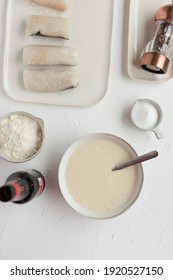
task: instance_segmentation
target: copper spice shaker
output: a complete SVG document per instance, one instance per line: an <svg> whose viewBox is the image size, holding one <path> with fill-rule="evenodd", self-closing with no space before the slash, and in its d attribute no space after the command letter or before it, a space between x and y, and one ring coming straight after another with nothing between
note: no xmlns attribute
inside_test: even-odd
<svg viewBox="0 0 173 280"><path fill-rule="evenodd" d="M143 69L149 72L157 74L162 74L166 73L170 62L170 58L172 49L173 27L173 4L171 4L163 6L156 11L155 16L155 21L157 26L155 35L153 39L148 43L142 54L140 64Z"/></svg>

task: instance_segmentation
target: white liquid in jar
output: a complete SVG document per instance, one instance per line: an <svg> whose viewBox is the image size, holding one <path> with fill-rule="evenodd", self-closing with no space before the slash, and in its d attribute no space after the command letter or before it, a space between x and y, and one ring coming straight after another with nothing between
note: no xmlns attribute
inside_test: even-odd
<svg viewBox="0 0 173 280"><path fill-rule="evenodd" d="M136 190L137 174L137 166L132 166L125 169L113 172L112 168L116 165L128 160L131 159L131 156L124 146L109 139L94 139L87 142L79 146L79 147L71 156L68 163L65 176L67 185L72 197L82 206L92 211L109 211L129 205L133 202L137 192Z"/></svg>

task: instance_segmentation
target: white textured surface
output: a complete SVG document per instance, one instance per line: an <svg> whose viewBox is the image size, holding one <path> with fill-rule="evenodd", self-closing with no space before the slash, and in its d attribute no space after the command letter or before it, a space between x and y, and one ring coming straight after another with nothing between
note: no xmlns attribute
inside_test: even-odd
<svg viewBox="0 0 173 280"><path fill-rule="evenodd" d="M46 189L40 197L25 205L19 206L12 203L0 204L0 259L173 259L173 174L172 170L173 146L173 79L162 83L142 83L133 81L128 78L126 73L127 45L127 25L128 1L116 0L117 7L114 22L114 29L109 86L105 99L100 103L92 107L84 108L74 108L20 103L12 100L5 94L0 83L0 115L16 110L26 111L38 116L44 120L46 137L45 144L41 153L31 161L21 164L13 164L0 159L0 180L2 184L8 175L14 171L29 168L36 168L45 172L47 181ZM116 218L100 221L83 217L73 211L65 202L59 190L57 179L58 164L63 153L70 144L80 137L91 132L104 132L113 133L127 140L136 150L140 154L156 148L160 154L158 158L144 164L145 181L140 196L134 205L126 212ZM141 98L149 98L155 100L163 108L163 116L162 129L165 135L162 140L157 140L154 134L141 131L134 127L130 119L130 110L135 100ZM2 72L3 27L4 17L4 6L5 0L0 0L0 25L1 67Z"/></svg>

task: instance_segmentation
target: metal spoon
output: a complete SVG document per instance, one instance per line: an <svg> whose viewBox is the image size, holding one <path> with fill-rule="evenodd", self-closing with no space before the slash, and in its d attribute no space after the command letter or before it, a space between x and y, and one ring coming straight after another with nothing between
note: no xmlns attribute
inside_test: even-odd
<svg viewBox="0 0 173 280"><path fill-rule="evenodd" d="M158 156L158 152L156 151L152 151L143 155L128 161L119 165L115 166L112 170L113 171L119 170L132 166L145 161L152 159Z"/></svg>

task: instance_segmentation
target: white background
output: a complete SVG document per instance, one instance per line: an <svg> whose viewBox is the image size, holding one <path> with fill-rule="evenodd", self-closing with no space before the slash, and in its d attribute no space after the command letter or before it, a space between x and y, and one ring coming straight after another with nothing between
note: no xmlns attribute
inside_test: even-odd
<svg viewBox="0 0 173 280"><path fill-rule="evenodd" d="M29 112L43 119L45 124L45 142L42 152L34 160L20 164L9 163L0 158L0 180L2 185L8 175L14 171L32 168L44 171L47 183L44 193L38 198L27 204L22 206L9 203L0 205L0 259L98 259L173 259L173 168L172 164L173 154L173 79L163 83L147 83L137 82L129 79L126 70L128 11L129 0L115 0L116 7L113 25L113 38L109 86L105 98L99 103L91 107L83 108L60 107L49 105L27 104L14 101L7 96L2 87L2 67L5 9L5 0L0 0L0 38L1 52L0 117L11 111L21 110ZM59 190L57 178L59 162L67 147L81 136L94 132L106 132L115 134L123 138L131 144L139 155L157 148L159 154L159 158L143 164L145 179L142 191L136 203L125 213L115 218L107 220L94 220L83 217L72 210L64 200ZM163 140L157 140L153 133L143 132L134 127L130 119L130 111L134 101L139 98L149 98L155 100L163 108L163 117L162 128L164 135Z"/></svg>

